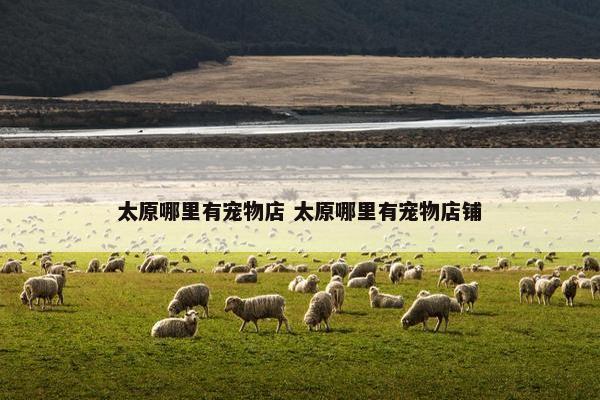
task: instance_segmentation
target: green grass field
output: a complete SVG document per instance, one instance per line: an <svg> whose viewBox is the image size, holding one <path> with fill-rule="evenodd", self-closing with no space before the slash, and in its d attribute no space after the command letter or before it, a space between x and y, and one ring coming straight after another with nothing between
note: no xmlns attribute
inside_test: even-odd
<svg viewBox="0 0 600 400"><path fill-rule="evenodd" d="M377 275L377 285L384 292L402 294L408 303L404 310L371 309L365 289L346 289L345 313L332 316L332 332L309 332L301 321L312 295L287 292L287 284L296 274L260 274L258 284L236 285L231 274L209 273L219 258L242 263L249 254L189 254L193 266L207 271L203 274L139 274L134 270L140 259L128 256L126 274L69 274L64 306L56 306L49 312L30 311L18 301L25 277L39 274L39 269L25 262L26 275L0 275L0 399L104 398L109 399L142 398L152 399L257 398L437 398L441 399L496 398L597 398L600 387L597 372L600 349L600 301L593 302L589 290L579 291L573 309L566 307L559 290L548 307L518 304L517 280L533 271L465 273L466 280L480 282L480 297L473 314L452 314L447 333L422 332L420 325L404 332L399 320L421 288L451 294L451 289L436 289L437 273L429 271L447 263L471 264L475 258L465 253L426 254L423 261L426 271L423 281L409 281L393 286L383 272ZM154 322L167 316L166 305L181 285L204 282L212 289L210 319L201 319L195 339L153 339L149 333ZM230 295L248 296L281 293L287 300L286 314L295 333L275 335L276 321L261 321L259 335L249 325L244 333L237 332L241 322L232 314L223 312L225 298ZM56 253L54 261L75 259L83 270L92 256L105 260L108 254ZM582 262L578 253L560 253L555 266ZM279 254L295 264L307 261L297 254ZM521 266L531 254L519 253L512 263ZM354 263L367 257L349 253L348 262ZM310 255L325 260L338 254L322 253ZM0 264L16 254L0 254ZM323 290L329 274L319 274ZM402 253L403 259L410 259L414 254ZM312 271L318 264L310 263Z"/></svg>

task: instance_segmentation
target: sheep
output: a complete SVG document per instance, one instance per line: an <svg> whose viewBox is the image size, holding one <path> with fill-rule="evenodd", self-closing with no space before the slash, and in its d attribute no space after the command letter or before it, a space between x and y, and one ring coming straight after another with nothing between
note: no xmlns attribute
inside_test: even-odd
<svg viewBox="0 0 600 400"><path fill-rule="evenodd" d="M174 317L184 310L188 311L196 306L201 306L204 310L204 317L208 319L209 313L208 303L210 296L210 289L204 284L200 283L181 287L177 291L167 308L170 317Z"/></svg>
<svg viewBox="0 0 600 400"><path fill-rule="evenodd" d="M195 336L198 323L198 317L196 311L192 310L186 312L185 316L182 318L166 318L155 323L151 330L151 336L158 338L165 338L169 337L174 338L182 338Z"/></svg>
<svg viewBox="0 0 600 400"><path fill-rule="evenodd" d="M140 269L140 273L154 273L161 272L165 273L168 271L169 261L167 257L163 255L152 255L147 257Z"/></svg>
<svg viewBox="0 0 600 400"><path fill-rule="evenodd" d="M376 274L377 268L377 264L372 261L365 261L359 263L355 265L351 272L349 273L348 278L351 279L361 277L366 277L368 273Z"/></svg>
<svg viewBox="0 0 600 400"><path fill-rule="evenodd" d="M276 263L266 268L264 272L267 273L274 273L281 272L279 273L288 272L296 272L295 269L286 266L280 263Z"/></svg>
<svg viewBox="0 0 600 400"><path fill-rule="evenodd" d="M61 274L49 274L44 277L48 277L55 280L57 283L58 287L57 294L58 298L57 305L59 304L63 305L64 303L63 290L66 284L66 276Z"/></svg>
<svg viewBox="0 0 600 400"><path fill-rule="evenodd" d="M422 266L418 265L413 268L411 268L405 271L404 275L404 279L413 279L418 280L422 279L422 275L424 270Z"/></svg>
<svg viewBox="0 0 600 400"><path fill-rule="evenodd" d="M331 270L331 265L329 264L323 264L318 268L318 272L330 272Z"/></svg>
<svg viewBox="0 0 600 400"><path fill-rule="evenodd" d="M379 289L375 286L370 286L369 292L370 304L372 308L404 308L404 298L401 296L392 295L379 292Z"/></svg>
<svg viewBox="0 0 600 400"><path fill-rule="evenodd" d="M500 269L507 269L510 267L510 263L509 259L505 258L502 258L498 257L497 260L497 267Z"/></svg>
<svg viewBox="0 0 600 400"><path fill-rule="evenodd" d="M190 263L191 261L189 257L190 256L184 255L182 255L182 261L185 263Z"/></svg>
<svg viewBox="0 0 600 400"><path fill-rule="evenodd" d="M333 303L332 296L326 292L322 291L317 293L312 297L307 311L304 316L304 322L308 327L309 331L320 329L322 323L324 322L326 327L326 332L330 332L329 320L333 311Z"/></svg>
<svg viewBox="0 0 600 400"><path fill-rule="evenodd" d="M531 258L526 261L526 266L529 266L535 264L537 260L537 258Z"/></svg>
<svg viewBox="0 0 600 400"><path fill-rule="evenodd" d="M245 265L234 265L236 266L232 266L229 270L229 273L235 273L237 274L242 273L246 273L250 272L251 268L249 266Z"/></svg>
<svg viewBox="0 0 600 400"><path fill-rule="evenodd" d="M547 279L541 279L537 280L535 286L537 299L539 304L550 305L550 300L556 289L561 286L561 280L556 277L549 280Z"/></svg>
<svg viewBox="0 0 600 400"><path fill-rule="evenodd" d="M595 295L600 292L600 275L596 275L591 278L590 279L590 286L592 297L592 299L595 299Z"/></svg>
<svg viewBox="0 0 600 400"><path fill-rule="evenodd" d="M228 273L230 268L231 267L223 266L218 266L214 268L212 272L215 273Z"/></svg>
<svg viewBox="0 0 600 400"><path fill-rule="evenodd" d="M52 260L50 255L43 255L40 259L40 266L43 271L44 269L44 273L46 273L45 268L45 266L49 263L51 266L52 264Z"/></svg>
<svg viewBox="0 0 600 400"><path fill-rule="evenodd" d="M350 288L370 288L370 287L375 285L375 276L373 272L369 272L366 277L358 277L349 279L347 286Z"/></svg>
<svg viewBox="0 0 600 400"><path fill-rule="evenodd" d="M296 276L288 285L288 290L294 292L295 290L296 285L303 280L303 277L301 276Z"/></svg>
<svg viewBox="0 0 600 400"><path fill-rule="evenodd" d="M46 269L48 275L51 274L59 274L67 276L66 275L68 269L67 267L61 264L56 264L58 265L53 265Z"/></svg>
<svg viewBox="0 0 600 400"><path fill-rule="evenodd" d="M39 299L43 299L42 309L43 311L48 302L52 305L53 298L58 294L58 284L55 279L44 276L39 277L34 277L30 278L24 283L23 290L30 310L33 310L33 300ZM21 299L23 302L23 294L21 294Z"/></svg>
<svg viewBox="0 0 600 400"><path fill-rule="evenodd" d="M461 308L461 313L463 312L466 304L468 308L468 312L473 312L474 303L478 298L478 283L474 281L468 284L461 284L455 287L454 292L455 297Z"/></svg>
<svg viewBox="0 0 600 400"><path fill-rule="evenodd" d="M307 265L303 264L302 264L300 265L299 265L294 268L296 272L303 273L309 272L309 269Z"/></svg>
<svg viewBox="0 0 600 400"><path fill-rule="evenodd" d="M543 260L539 259L538 258L535 262L535 266L540 272L543 271L544 267L544 263Z"/></svg>
<svg viewBox="0 0 600 400"><path fill-rule="evenodd" d="M458 267L450 265L446 265L441 268L439 278L437 284L438 288L442 282L447 288L449 284L457 285L462 284L465 282L462 272Z"/></svg>
<svg viewBox="0 0 600 400"><path fill-rule="evenodd" d="M95 273L100 272L100 263L98 259L95 258L89 261L88 267L86 272L89 273Z"/></svg>
<svg viewBox="0 0 600 400"><path fill-rule="evenodd" d="M392 283L396 284L404 278L405 271L405 267L403 264L399 263L393 263L390 268L389 273L389 277Z"/></svg>
<svg viewBox="0 0 600 400"><path fill-rule="evenodd" d="M566 305L573 307L573 301L576 295L578 284L578 278L576 275L572 275L569 279L565 280L562 284L562 292L566 300Z"/></svg>
<svg viewBox="0 0 600 400"><path fill-rule="evenodd" d="M422 323L424 332L428 330L427 325L428 318L435 317L438 319L434 332L438 332L442 320L446 321L444 331L446 331L449 320L449 316L452 306L451 298L444 294L433 294L425 297L420 297L415 300L407 312L402 317L401 322L404 329L406 329L417 324Z"/></svg>
<svg viewBox="0 0 600 400"><path fill-rule="evenodd" d="M186 272L181 268L177 267L172 268L169 272L170 273L182 273Z"/></svg>
<svg viewBox="0 0 600 400"><path fill-rule="evenodd" d="M591 289L591 279L585 278L578 278L578 288L581 289Z"/></svg>
<svg viewBox="0 0 600 400"><path fill-rule="evenodd" d="M250 255L247 260L247 266L251 267L250 268L250 269L255 268L258 266L258 262L256 257L254 255Z"/></svg>
<svg viewBox="0 0 600 400"><path fill-rule="evenodd" d="M487 266L483 266L475 264L470 267L471 272L491 272L493 269L491 267Z"/></svg>
<svg viewBox="0 0 600 400"><path fill-rule="evenodd" d="M590 256L586 256L583 260L583 269L584 271L588 271L588 270L597 272L600 271L600 265L597 259Z"/></svg>
<svg viewBox="0 0 600 400"><path fill-rule="evenodd" d="M248 283L257 283L258 279L258 275L256 269L251 269L248 273L244 273L236 275L235 278L235 283L241 283L239 284Z"/></svg>
<svg viewBox="0 0 600 400"><path fill-rule="evenodd" d="M23 273L22 267L20 262L15 260L8 260L0 270L0 273L8 274L13 273Z"/></svg>
<svg viewBox="0 0 600 400"><path fill-rule="evenodd" d="M319 280L317 276L312 274L305 279L301 278L297 283L294 288L294 292L305 293L316 293L318 290L318 284Z"/></svg>
<svg viewBox="0 0 600 400"><path fill-rule="evenodd" d="M123 272L124 272L125 266L125 260L121 258L117 258L110 261L102 267L102 272L105 273L110 273L118 271Z"/></svg>
<svg viewBox="0 0 600 400"><path fill-rule="evenodd" d="M226 299L224 311L227 312L231 311L243 321L239 331L242 332L248 322L252 322L255 326L257 334L259 330L257 321L261 319L274 318L278 320L278 325L275 332L279 334L282 323L284 322L288 333L292 333L284 313L285 309L285 299L277 294L263 295L245 299L235 296L231 296Z"/></svg>
<svg viewBox="0 0 600 400"><path fill-rule="evenodd" d="M331 295L333 302L334 312L338 313L342 313L342 306L344 301L345 295L345 288L343 284L341 276L333 276L330 281L326 287L325 291Z"/></svg>
<svg viewBox="0 0 600 400"><path fill-rule="evenodd" d="M340 261L336 261L338 262L333 263L330 268L331 272L331 276L339 276L343 278L347 276L349 271L348 272L348 267L346 263Z"/></svg>
<svg viewBox="0 0 600 400"><path fill-rule="evenodd" d="M535 286L535 282L534 278L528 277L523 277L519 282L519 287L520 303L522 304L524 295L526 302L532 305L534 297L536 293Z"/></svg>
<svg viewBox="0 0 600 400"><path fill-rule="evenodd" d="M432 294L428 291L426 290L422 290L417 294L416 298L426 297L431 295Z"/></svg>

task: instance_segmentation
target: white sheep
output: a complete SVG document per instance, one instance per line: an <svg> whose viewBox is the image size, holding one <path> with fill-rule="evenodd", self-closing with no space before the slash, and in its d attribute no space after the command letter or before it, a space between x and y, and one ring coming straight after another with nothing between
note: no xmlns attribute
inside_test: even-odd
<svg viewBox="0 0 600 400"><path fill-rule="evenodd" d="M472 282L468 284L461 284L456 286L454 290L454 294L456 299L460 306L462 312L464 312L465 305L467 305L468 309L467 311L471 312L473 311L474 303L478 298L478 286L479 286L477 282Z"/></svg>
<svg viewBox="0 0 600 400"><path fill-rule="evenodd" d="M247 260L247 264L250 268L250 269L259 267L258 266L258 262L257 259L254 255L250 255Z"/></svg>
<svg viewBox="0 0 600 400"><path fill-rule="evenodd" d="M420 265L418 265L405 271L404 275L404 279L413 279L418 280L422 279L422 274L423 276L424 268Z"/></svg>
<svg viewBox="0 0 600 400"><path fill-rule="evenodd" d="M100 272L100 263L98 259L96 258L93 259L89 261L88 267L86 271L88 273L95 273Z"/></svg>
<svg viewBox="0 0 600 400"><path fill-rule="evenodd" d="M21 299L23 302L25 297L27 303L23 303L29 305L30 310L33 310L33 301L37 299L43 299L42 310L44 310L47 303L52 304L53 298L58 294L58 284L55 279L44 276L39 277L28 278L23 287L23 292L21 295Z"/></svg>
<svg viewBox="0 0 600 400"><path fill-rule="evenodd" d="M370 287L375 285L375 276L373 272L369 272L366 277L357 277L349 279L347 286L350 288L370 288Z"/></svg>
<svg viewBox="0 0 600 400"><path fill-rule="evenodd" d="M576 275L572 275L569 279L565 280L562 284L562 293L566 300L566 305L573 307L573 301L576 295L578 284L578 278Z"/></svg>
<svg viewBox="0 0 600 400"><path fill-rule="evenodd" d="M250 272L251 269L252 268L247 265L234 265L229 269L229 273L233 273L237 274L242 273L246 273Z"/></svg>
<svg viewBox="0 0 600 400"><path fill-rule="evenodd" d="M117 258L109 261L102 267L102 272L106 273L110 273L118 271L123 272L124 272L125 266L125 260L122 258Z"/></svg>
<svg viewBox="0 0 600 400"><path fill-rule="evenodd" d="M325 323L327 333L330 329L329 320L333 311L333 300L331 295L326 292L322 291L317 293L312 297L307 311L304 316L304 322L308 327L311 332L313 329L319 330L321 323Z"/></svg>
<svg viewBox="0 0 600 400"><path fill-rule="evenodd" d="M420 297L415 300L409 309L404 315L401 320L404 329L406 329L422 322L424 331L427 331L427 322L428 318L434 317L438 319L434 332L438 331L442 321L445 320L445 326L444 331L446 331L449 319L449 315L451 310L451 298L444 294L434 294L424 297Z"/></svg>
<svg viewBox="0 0 600 400"><path fill-rule="evenodd" d="M402 263L396 262L391 265L389 272L389 277L392 283L396 284L397 283L403 280L406 268L405 267Z"/></svg>
<svg viewBox="0 0 600 400"><path fill-rule="evenodd" d="M404 308L404 298L399 295L392 295L379 292L379 289L375 286L370 286L369 292L370 304L372 308Z"/></svg>
<svg viewBox="0 0 600 400"><path fill-rule="evenodd" d="M23 273L22 266L20 262L21 261L12 260L8 260L0 270L0 273L8 274L15 273Z"/></svg>
<svg viewBox="0 0 600 400"><path fill-rule="evenodd" d="M343 278L347 276L349 271L348 266L345 262L339 261L332 263L330 269L332 277L333 276L339 276Z"/></svg>
<svg viewBox="0 0 600 400"><path fill-rule="evenodd" d="M583 260L583 267L584 271L588 271L589 270L597 272L600 271L600 265L597 259L593 257L589 256L586 256Z"/></svg>
<svg viewBox="0 0 600 400"><path fill-rule="evenodd" d="M559 278L555 277L549 280L541 278L542 279L537 280L535 286L537 299L539 304L550 305L550 300L556 289L561 286L561 281Z"/></svg>
<svg viewBox="0 0 600 400"><path fill-rule="evenodd" d="M257 283L258 279L258 275L256 269L251 269L250 272L236 275L235 279L235 283L241 283L239 284L248 283Z"/></svg>
<svg viewBox="0 0 600 400"><path fill-rule="evenodd" d="M203 307L204 311L204 317L208 319L209 311L208 303L210 296L210 289L204 284L193 284L179 288L175 294L167 309L170 317L174 317L184 310L188 311L194 307L199 306Z"/></svg>
<svg viewBox="0 0 600 400"><path fill-rule="evenodd" d="M338 313L342 313L342 307L345 297L345 288L342 281L342 277L338 276L332 276L330 281L326 287L325 291L331 295L333 302L334 312Z"/></svg>
<svg viewBox="0 0 600 400"><path fill-rule="evenodd" d="M591 289L591 279L587 278L578 278L578 288L581 289Z"/></svg>
<svg viewBox="0 0 600 400"><path fill-rule="evenodd" d="M300 276L296 276L288 285L288 290L294 292L295 290L296 285L303 280L303 277L299 275Z"/></svg>
<svg viewBox="0 0 600 400"><path fill-rule="evenodd" d="M274 318L278 320L278 325L275 333L279 333L282 323L285 323L287 331L291 333L288 321L284 314L285 308L285 300L281 295L274 294L272 295L263 295L245 299L235 296L228 297L225 302L225 312L231 311L243 321L239 331L242 332L248 322L252 322L255 326L257 333L259 330L257 321L261 319Z"/></svg>
<svg viewBox="0 0 600 400"><path fill-rule="evenodd" d="M63 291L66 284L66 275L60 274L49 274L44 277L47 277L53 279L57 282L58 288L57 293L58 299L57 304L61 304L62 305L64 304L64 300Z"/></svg>
<svg viewBox="0 0 600 400"><path fill-rule="evenodd" d="M366 277L368 273L373 273L375 276L377 269L377 264L372 261L364 261L355 265L353 269L349 272L348 278L351 279L359 277Z"/></svg>
<svg viewBox="0 0 600 400"><path fill-rule="evenodd" d="M596 293L600 293L600 275L596 275L591 278L590 279L590 286L592 297L592 299L595 299Z"/></svg>
<svg viewBox="0 0 600 400"><path fill-rule="evenodd" d="M318 290L318 284L319 280L317 276L312 274L305 279L301 277L302 279L298 281L294 288L294 292L305 293L316 293Z"/></svg>
<svg viewBox="0 0 600 400"><path fill-rule="evenodd" d="M510 263L509 259L505 258L498 257L497 260L497 267L500 269L507 269L510 267Z"/></svg>
<svg viewBox="0 0 600 400"><path fill-rule="evenodd" d="M140 272L145 273L154 273L161 272L166 273L168 270L169 260L166 256L162 255L151 255L146 258L144 262L140 268Z"/></svg>
<svg viewBox="0 0 600 400"><path fill-rule="evenodd" d="M447 288L449 284L457 286L456 285L465 283L464 278L462 272L458 267L451 265L446 265L441 268L439 278L437 284L438 288L442 282Z"/></svg>
<svg viewBox="0 0 600 400"><path fill-rule="evenodd" d="M522 304L524 296L527 303L532 304L536 293L535 286L535 282L534 278L530 277L523 277L519 282L519 289L520 303Z"/></svg>
<svg viewBox="0 0 600 400"><path fill-rule="evenodd" d="M151 330L151 337L164 338L170 337L173 338L182 338L195 336L198 323L198 317L196 311L192 310L188 310L183 318L166 318L155 323Z"/></svg>

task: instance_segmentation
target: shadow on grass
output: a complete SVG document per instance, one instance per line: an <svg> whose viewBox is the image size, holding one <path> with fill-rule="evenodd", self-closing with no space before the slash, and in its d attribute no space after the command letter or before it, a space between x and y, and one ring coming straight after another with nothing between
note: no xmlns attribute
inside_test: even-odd
<svg viewBox="0 0 600 400"><path fill-rule="evenodd" d="M41 309L35 310L36 311L46 313L46 312L53 313L64 313L69 314L76 313L76 310L68 310L60 308L51 308L53 309L46 308L46 309L42 311Z"/></svg>
<svg viewBox="0 0 600 400"><path fill-rule="evenodd" d="M344 311L342 312L337 314L342 315L350 315L361 316L365 316L369 314L367 312L357 311Z"/></svg>
<svg viewBox="0 0 600 400"><path fill-rule="evenodd" d="M498 316L499 314L494 312L486 311L475 311L471 313L463 313L466 315L480 316L493 317Z"/></svg>

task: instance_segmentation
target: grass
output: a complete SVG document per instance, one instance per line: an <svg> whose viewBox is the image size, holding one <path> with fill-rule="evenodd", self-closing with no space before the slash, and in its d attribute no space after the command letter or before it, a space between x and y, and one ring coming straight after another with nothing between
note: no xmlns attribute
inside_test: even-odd
<svg viewBox="0 0 600 400"><path fill-rule="evenodd" d="M129 255L125 274L70 274L65 292L66 304L45 312L30 312L18 299L25 276L0 275L0 386L0 398L20 399L87 398L224 398L439 398L596 398L600 384L592 372L597 367L600 301L593 303L589 291L579 292L573 309L567 308L558 292L549 307L518 304L517 280L533 271L465 274L466 281L477 280L480 284L480 298L472 315L451 315L448 333L423 333L419 326L403 331L399 320L405 310L370 309L366 290L347 289L345 312L332 318L332 333L309 332L301 322L311 296L289 292L286 287L294 274L261 274L257 285L235 285L231 275L209 273L219 258L242 262L248 254L189 254L193 266L204 269L206 274L137 274L134 267L140 260ZM196 338L156 340L148 335L154 322L166 316L166 306L178 287L195 282L205 282L212 290L210 319L200 321ZM261 333L255 334L250 325L244 333L237 332L241 322L233 315L223 313L224 299L229 295L249 296L277 292L285 296L288 316L294 333L274 335L276 321L261 321ZM405 282L394 287L382 273L376 277L383 292L400 293L411 303L419 289L436 290L437 273L429 272L422 281ZM464 253L425 254L426 271L446 263L470 264L474 257ZM106 258L106 253L56 253L55 260L75 259L83 269L91 257ZM559 253L558 266L581 262L578 253ZM294 264L306 261L297 254L283 254ZM519 253L513 264L522 265L531 254ZM354 253L347 256L350 263L366 258ZM337 254L323 253L310 255L325 260ZM27 275L39 274L26 262ZM1 262L16 254L5 253L0 256ZM328 274L320 274L322 289ZM403 253L404 260L414 255ZM441 289L444 293L451 294L451 289Z"/></svg>

